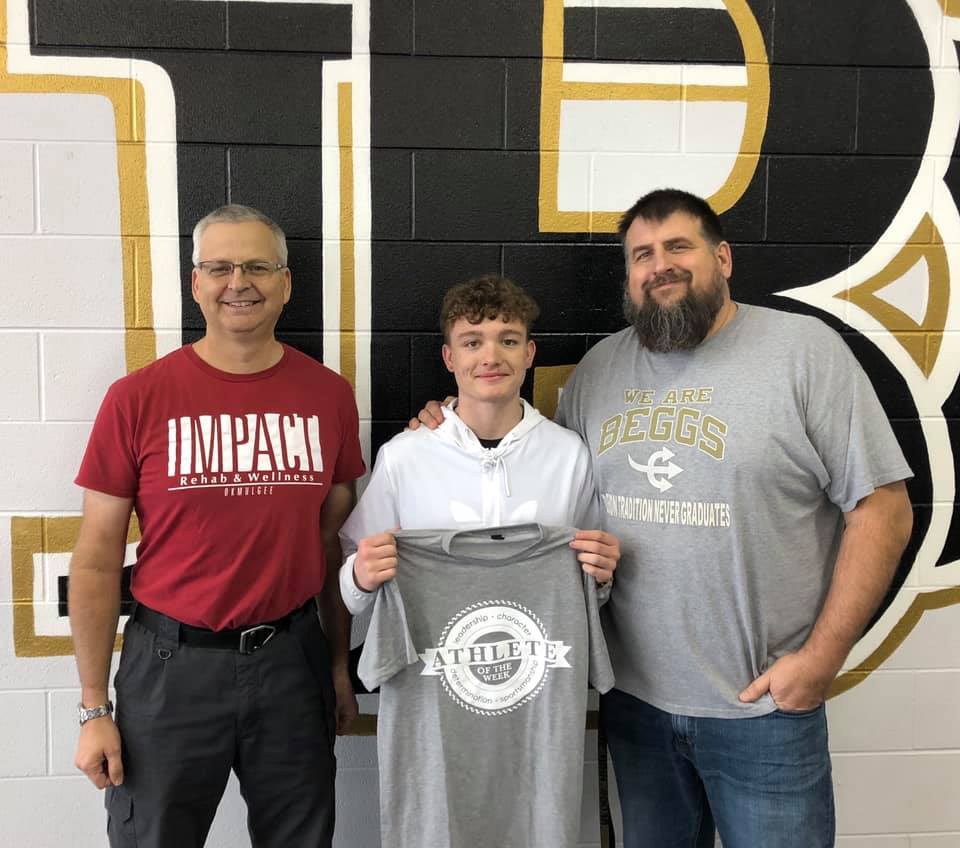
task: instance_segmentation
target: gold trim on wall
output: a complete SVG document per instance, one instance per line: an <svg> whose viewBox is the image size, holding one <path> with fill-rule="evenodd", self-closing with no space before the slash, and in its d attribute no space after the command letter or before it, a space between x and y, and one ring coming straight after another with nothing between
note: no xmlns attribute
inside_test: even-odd
<svg viewBox="0 0 960 848"><path fill-rule="evenodd" d="M356 391L357 364L356 341L356 288L355 265L354 202L354 185L352 95L352 83L342 81L338 86L338 134L340 159L340 373Z"/></svg>
<svg viewBox="0 0 960 848"><path fill-rule="evenodd" d="M562 365L558 366L538 366L534 368L533 405L546 417L553 419L559 401L560 391L573 372L575 365Z"/></svg>
<svg viewBox="0 0 960 848"><path fill-rule="evenodd" d="M854 303L876 320L898 341L925 376L929 377L936 363L946 327L950 290L950 273L946 252L939 231L926 213L907 243L879 273L851 288L835 295L837 299ZM928 286L926 314L920 323L877 295L878 291L901 278L921 259L925 260L928 270Z"/></svg>
<svg viewBox="0 0 960 848"><path fill-rule="evenodd" d="M672 100L745 102L747 110L743 134L736 161L726 181L707 201L719 214L733 207L749 186L757 167L766 126L770 93L768 57L760 28L746 0L725 0L725 5L742 41L747 82L744 86L688 85L577 82L563 81L564 9L563 0L544 0L540 121L539 227L542 232L615 232L623 210L605 210L561 211L558 207L560 120L561 105L564 100Z"/></svg>

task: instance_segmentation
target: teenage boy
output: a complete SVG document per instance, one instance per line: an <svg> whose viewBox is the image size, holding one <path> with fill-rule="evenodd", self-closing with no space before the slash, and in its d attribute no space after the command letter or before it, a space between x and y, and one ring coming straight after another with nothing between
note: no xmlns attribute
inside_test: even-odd
<svg viewBox="0 0 960 848"><path fill-rule="evenodd" d="M521 386L534 358L535 346L528 333L540 310L529 294L502 276L488 275L454 286L445 295L441 311L444 363L457 380L458 398L443 410L444 422L437 428L402 432L381 447L369 484L340 533L346 560L340 572L341 593L348 609L356 616L374 600L376 588L396 575L397 551L392 529L464 528L535 522L545 525L593 528L600 524L589 453L578 435L546 419L520 396ZM620 556L618 539L603 530L579 530L571 543L585 572L608 589Z"/></svg>

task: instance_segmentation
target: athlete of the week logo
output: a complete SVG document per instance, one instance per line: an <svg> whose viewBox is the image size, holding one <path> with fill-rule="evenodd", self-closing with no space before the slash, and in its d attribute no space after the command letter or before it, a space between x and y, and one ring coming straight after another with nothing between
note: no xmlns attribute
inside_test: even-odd
<svg viewBox="0 0 960 848"><path fill-rule="evenodd" d="M623 399L628 409L601 422L598 457L617 446L626 447L626 462L638 475L641 488L648 485L662 495L677 485L674 479L684 471L682 465L674 461L678 454L662 443L668 442L683 448L693 448L716 461L723 461L726 450L727 423L703 409L712 402L713 387L669 388L658 398L655 389L633 388L624 390ZM730 523L730 507L727 503L668 499L604 492L601 499L609 516L627 521L707 527L728 527Z"/></svg>
<svg viewBox="0 0 960 848"><path fill-rule="evenodd" d="M303 416L292 413L248 413L234 416L226 414L190 416L168 419L168 441L167 448L169 491L223 487L225 495L272 494L274 485L323 485L319 475L323 470L319 415Z"/></svg>
<svg viewBox="0 0 960 848"><path fill-rule="evenodd" d="M551 668L571 668L567 656L572 647L547 638L544 626L532 611L516 603L505 600L490 600L471 605L454 615L443 630L437 647L427 649L419 655L424 664L421 675L440 676L445 690L454 701L467 710L489 716L500 715L515 709L535 698L543 687Z"/></svg>

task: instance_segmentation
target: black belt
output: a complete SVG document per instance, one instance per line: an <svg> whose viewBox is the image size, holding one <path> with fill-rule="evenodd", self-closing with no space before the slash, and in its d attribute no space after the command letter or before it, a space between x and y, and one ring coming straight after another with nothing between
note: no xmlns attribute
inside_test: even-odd
<svg viewBox="0 0 960 848"><path fill-rule="evenodd" d="M161 635L163 622L171 622L178 630L180 642L198 647L220 650L230 650L249 655L266 645L276 633L289 627L292 622L310 610L315 609L315 604L312 598L302 606L281 618L250 627L216 631L188 625L138 603L133 615L134 620L155 634Z"/></svg>

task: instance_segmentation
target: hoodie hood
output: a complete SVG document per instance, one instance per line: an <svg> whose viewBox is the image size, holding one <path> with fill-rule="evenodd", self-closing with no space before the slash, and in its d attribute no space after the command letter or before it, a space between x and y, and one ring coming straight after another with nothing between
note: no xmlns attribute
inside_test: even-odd
<svg viewBox="0 0 960 848"><path fill-rule="evenodd" d="M484 448L475 433L459 418L452 405L442 407L444 422L433 432L434 436L467 454L475 456L483 475L484 522L492 525L504 523L502 499L511 497L509 468L506 459L527 436L532 431L546 420L535 408L521 398L523 417L501 440L495 448Z"/></svg>
<svg viewBox="0 0 960 848"><path fill-rule="evenodd" d="M443 440L453 444L468 453L484 454L490 456L504 456L511 452L520 440L526 437L533 429L546 420L542 414L521 397L523 417L501 440L496 448L484 448L475 433L457 416L453 405L441 407L445 421L433 432Z"/></svg>

